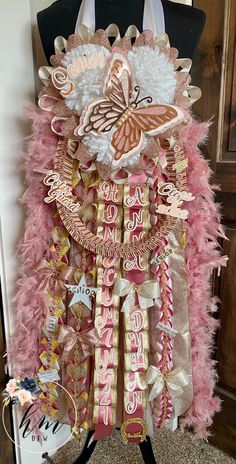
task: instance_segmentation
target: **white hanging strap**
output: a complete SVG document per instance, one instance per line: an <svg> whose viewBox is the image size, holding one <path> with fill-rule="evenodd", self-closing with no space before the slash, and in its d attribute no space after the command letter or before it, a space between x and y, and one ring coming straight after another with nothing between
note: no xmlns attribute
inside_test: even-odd
<svg viewBox="0 0 236 464"><path fill-rule="evenodd" d="M79 11L75 28L75 33L77 33L79 26L84 25L94 32L95 30L95 0L82 0Z"/></svg>
<svg viewBox="0 0 236 464"><path fill-rule="evenodd" d="M152 31L154 36L158 34L166 33L165 32L165 25L164 12L161 0L145 0L144 8L143 25L143 30L150 30Z"/></svg>
<svg viewBox="0 0 236 464"><path fill-rule="evenodd" d="M164 13L162 4L161 0L145 0L144 5L143 26L143 30L151 30L154 35L161 34L165 32L165 26ZM83 24L93 31L95 31L95 0L82 0L80 7L78 16L75 28L75 34L78 30L78 27Z"/></svg>

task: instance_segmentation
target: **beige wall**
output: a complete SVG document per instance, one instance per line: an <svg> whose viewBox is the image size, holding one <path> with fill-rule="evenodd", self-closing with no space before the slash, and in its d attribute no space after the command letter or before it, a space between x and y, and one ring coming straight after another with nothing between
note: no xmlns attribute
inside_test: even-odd
<svg viewBox="0 0 236 464"><path fill-rule="evenodd" d="M14 307L12 298L16 291L16 281L18 273L18 263L16 259L16 245L22 232L22 226L24 214L19 204L18 198L22 195L23 187L22 179L17 169L21 158L20 153L24 145L23 141L24 137L29 131L28 124L23 114L23 106L28 101L32 101L34 97L34 88L33 59L31 37L31 16L29 0L12 0L1 2L0 28L1 58L0 76L2 84L0 91L0 123L0 183L1 187L0 204L0 270L3 298L4 320L7 343L14 324L12 315ZM16 449L17 464L30 464L30 460L37 464L42 461ZM19 416L15 407L13 416L15 431L15 437L18 442L18 426Z"/></svg>

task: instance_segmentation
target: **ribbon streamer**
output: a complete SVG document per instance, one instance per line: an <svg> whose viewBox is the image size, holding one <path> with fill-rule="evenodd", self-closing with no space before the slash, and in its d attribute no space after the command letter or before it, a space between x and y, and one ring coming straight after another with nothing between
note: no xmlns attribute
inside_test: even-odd
<svg viewBox="0 0 236 464"><path fill-rule="evenodd" d="M79 341L81 344L82 350L85 357L90 356L93 352L93 346L99 341L99 337L97 333L96 329L85 329L79 332L77 332L72 326L61 325L58 337L58 343L65 343L63 354L64 359L68 357L70 351L74 348L75 344Z"/></svg>
<svg viewBox="0 0 236 464"><path fill-rule="evenodd" d="M124 278L116 280L114 288L114 294L118 295L118 296L122 297L126 296L125 300L122 306L122 312L125 312L134 307L135 303L135 294L137 294L138 298L139 305L141 309L146 309L154 305L154 300L160 296L160 289L156 280L149 280L139 285L132 283Z"/></svg>
<svg viewBox="0 0 236 464"><path fill-rule="evenodd" d="M152 365L148 368L146 376L148 384L153 384L153 386L149 396L149 401L154 400L162 391L165 385L168 390L172 398L175 399L183 394L183 387L189 385L189 378L184 369L179 367L169 372L164 374L155 366Z"/></svg>

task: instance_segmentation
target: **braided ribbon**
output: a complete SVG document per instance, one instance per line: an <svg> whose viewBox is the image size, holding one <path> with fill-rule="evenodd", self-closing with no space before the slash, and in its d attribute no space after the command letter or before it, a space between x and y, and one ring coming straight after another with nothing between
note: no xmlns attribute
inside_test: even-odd
<svg viewBox="0 0 236 464"><path fill-rule="evenodd" d="M189 385L189 378L184 369L179 367L165 374L163 374L156 366L150 365L147 371L146 377L148 384L153 384L153 386L149 396L149 401L154 400L163 390L165 385L173 399L177 398L183 394L183 387Z"/></svg>
<svg viewBox="0 0 236 464"><path fill-rule="evenodd" d="M135 303L135 296L137 293L139 305L140 309L146 309L154 305L154 299L159 298L160 294L160 289L157 281L153 280L148 280L141 284L132 283L125 278L121 278L116 280L114 288L114 294L118 295L118 296L122 297L126 296L122 306L122 312L125 312L129 310L134 307Z"/></svg>
<svg viewBox="0 0 236 464"><path fill-rule="evenodd" d="M77 332L72 326L61 325L58 338L58 343L65 343L63 354L64 359L68 357L70 351L74 348L75 344L79 341L81 343L81 347L85 358L93 353L93 346L99 341L99 337L97 333L96 329L85 329L79 332Z"/></svg>

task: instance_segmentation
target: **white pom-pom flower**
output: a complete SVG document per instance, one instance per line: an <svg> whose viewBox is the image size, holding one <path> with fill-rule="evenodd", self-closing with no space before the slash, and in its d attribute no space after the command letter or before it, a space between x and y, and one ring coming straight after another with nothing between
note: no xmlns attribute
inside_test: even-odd
<svg viewBox="0 0 236 464"><path fill-rule="evenodd" d="M69 66L74 64L80 58L82 63L84 58L88 58L92 65L78 74L77 78L71 79L74 89L65 99L66 104L71 110L75 110L79 114L81 114L82 109L89 100L95 99L101 96L105 75L107 60L110 55L110 51L103 46L92 44L85 44L77 47L66 53L62 62L62 65L66 68ZM100 61L96 61L99 55Z"/></svg>
<svg viewBox="0 0 236 464"><path fill-rule="evenodd" d="M110 137L109 133L105 134L100 134L98 135L88 134L84 136L83 141L84 145L88 148L88 150L91 155L92 156L96 156L97 161L103 163L101 164L109 165L111 164L113 157L112 153L110 149L110 141L111 137Z"/></svg>
<svg viewBox="0 0 236 464"><path fill-rule="evenodd" d="M115 128L111 132L104 134L94 135L89 133L83 137L83 141L84 145L88 148L88 152L90 153L91 157L95 156L97 161L104 165L111 166L114 156L114 154L111 149L111 134L115 133ZM140 156L136 154L127 160L123 162L122 167L126 167L131 166L137 162ZM139 148L141 153L147 145L147 138L143 137L142 146Z"/></svg>
<svg viewBox="0 0 236 464"><path fill-rule="evenodd" d="M153 98L153 104L173 104L176 87L176 83L174 65L169 61L168 57L161 52L158 46L153 49L147 46L134 47L133 50L128 53L128 59L131 69L133 80L133 88L137 85L139 85L141 90L140 96L143 97L149 95Z"/></svg>

